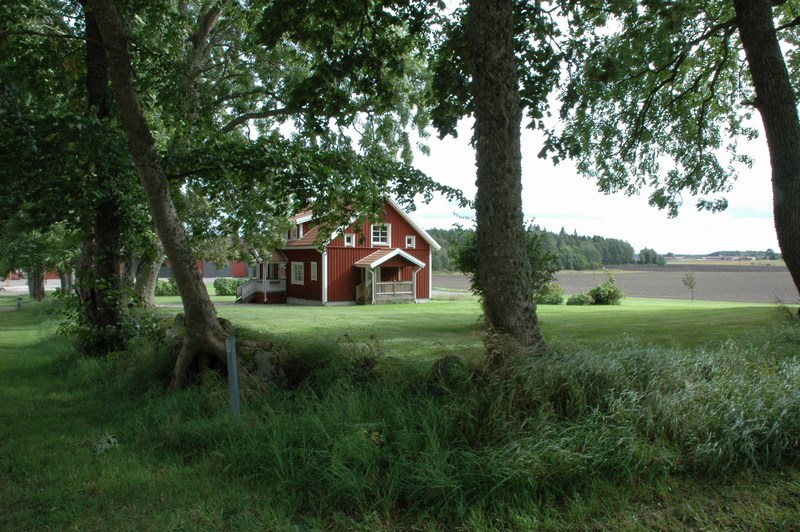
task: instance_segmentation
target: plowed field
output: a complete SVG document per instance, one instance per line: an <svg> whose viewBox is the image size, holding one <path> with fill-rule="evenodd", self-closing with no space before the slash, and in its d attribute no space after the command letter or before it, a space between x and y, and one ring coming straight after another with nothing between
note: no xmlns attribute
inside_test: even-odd
<svg viewBox="0 0 800 532"><path fill-rule="evenodd" d="M800 299L786 267L764 266L700 265L696 266L636 267L632 266L612 270L618 284L629 297L677 299L690 299L690 291L684 286L682 279L689 270L693 271L696 279L693 298L702 300L774 303L778 302L791 305L798 304ZM557 273L557 282L563 286L567 295L589 290L606 280L606 274L601 270L591 271L562 271ZM433 286L436 291L453 291L469 290L468 278L462 275L439 275L433 274Z"/></svg>

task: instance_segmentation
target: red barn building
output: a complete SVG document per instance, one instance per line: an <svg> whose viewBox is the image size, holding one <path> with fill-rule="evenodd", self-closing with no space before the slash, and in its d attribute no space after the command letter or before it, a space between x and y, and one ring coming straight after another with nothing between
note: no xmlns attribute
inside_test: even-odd
<svg viewBox="0 0 800 532"><path fill-rule="evenodd" d="M350 226L333 235L321 251L315 246L318 230L310 213L299 213L292 218L293 227L287 234L287 241L283 248L274 251L268 260L259 264L257 277L239 288L239 297L242 302L303 304L319 305L373 304L399 301L416 302L428 301L431 295L432 251L441 249L439 244L391 199L386 199L384 219L378 223L365 222L360 228Z"/></svg>

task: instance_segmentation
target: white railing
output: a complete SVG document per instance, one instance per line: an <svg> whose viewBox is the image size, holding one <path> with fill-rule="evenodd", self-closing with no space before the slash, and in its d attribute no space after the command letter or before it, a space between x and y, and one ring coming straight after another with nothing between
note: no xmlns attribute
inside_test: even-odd
<svg viewBox="0 0 800 532"><path fill-rule="evenodd" d="M261 283L261 279L252 279L247 282L237 287L237 299L243 301L249 298L250 296L259 291Z"/></svg>
<svg viewBox="0 0 800 532"><path fill-rule="evenodd" d="M413 281L397 281L395 282L380 282L376 283L376 295L381 296L406 295L413 295Z"/></svg>
<svg viewBox="0 0 800 532"><path fill-rule="evenodd" d="M286 289L286 279L267 279L265 283L266 283L266 293L275 292L284 292Z"/></svg>

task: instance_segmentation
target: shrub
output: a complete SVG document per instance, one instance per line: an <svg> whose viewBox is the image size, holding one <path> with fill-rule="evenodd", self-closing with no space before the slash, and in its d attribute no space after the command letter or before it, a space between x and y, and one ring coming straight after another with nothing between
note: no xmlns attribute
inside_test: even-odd
<svg viewBox="0 0 800 532"><path fill-rule="evenodd" d="M557 257L547 249L542 234L535 231L532 226L525 231L525 246L526 256L530 264L532 279L532 287L534 291L538 290L545 284L552 281L558 268L556 264ZM482 295L483 289L480 285L480 276L478 270L478 255L477 234L472 232L465 235L462 243L454 243L449 251L450 259L453 265L460 271L471 278L471 291L477 295Z"/></svg>
<svg viewBox="0 0 800 532"><path fill-rule="evenodd" d="M178 288L176 282L174 278L170 278L165 281L161 280L157 281L155 292L155 296L178 296L179 294Z"/></svg>
<svg viewBox="0 0 800 532"><path fill-rule="evenodd" d="M608 279L607 281L590 290L589 295L594 299L594 304L601 305L615 305L619 304L624 295L623 291L616 285L613 275L607 271Z"/></svg>
<svg viewBox="0 0 800 532"><path fill-rule="evenodd" d="M594 298L589 294L585 293L581 291L577 294L570 296L567 300L566 305L590 305L594 304Z"/></svg>
<svg viewBox="0 0 800 532"><path fill-rule="evenodd" d="M546 283L540 288L534 292L534 301L540 305L561 305L564 301L564 288L560 285L552 281Z"/></svg>
<svg viewBox="0 0 800 532"><path fill-rule="evenodd" d="M237 287L245 283L247 279L239 279L219 277L214 280L213 285L215 290L215 294L219 296L235 296L237 291Z"/></svg>

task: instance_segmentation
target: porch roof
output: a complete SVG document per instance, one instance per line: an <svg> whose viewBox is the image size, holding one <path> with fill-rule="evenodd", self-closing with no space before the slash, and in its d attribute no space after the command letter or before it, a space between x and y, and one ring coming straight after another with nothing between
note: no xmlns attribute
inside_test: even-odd
<svg viewBox="0 0 800 532"><path fill-rule="evenodd" d="M373 269L393 258L398 257L408 262L421 268L425 266L424 262L398 248L393 249L382 249L374 252L354 263L355 266L364 268Z"/></svg>
<svg viewBox="0 0 800 532"><path fill-rule="evenodd" d="M281 250L277 249L272 251L272 253L266 262L269 263L288 263L288 260Z"/></svg>

